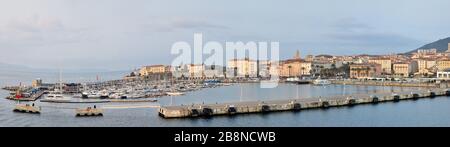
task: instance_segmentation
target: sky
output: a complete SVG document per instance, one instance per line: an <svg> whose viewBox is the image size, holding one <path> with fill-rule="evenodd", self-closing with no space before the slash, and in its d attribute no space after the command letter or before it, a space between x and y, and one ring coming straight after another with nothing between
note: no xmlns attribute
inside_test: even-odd
<svg viewBox="0 0 450 147"><path fill-rule="evenodd" d="M279 41L281 58L288 58L294 55L295 51L299 49L302 56L309 54L328 54L341 55L364 54L385 54L405 52L442 38L450 37L450 1L446 0L294 0L279 1L275 0L220 0L214 1L206 0L54 0L0 0L0 63L23 65L38 68L128 70L151 64L170 64L176 56L169 53L173 43L180 41L193 42L194 33L202 33L204 41L215 41L224 43L228 41Z"/></svg>

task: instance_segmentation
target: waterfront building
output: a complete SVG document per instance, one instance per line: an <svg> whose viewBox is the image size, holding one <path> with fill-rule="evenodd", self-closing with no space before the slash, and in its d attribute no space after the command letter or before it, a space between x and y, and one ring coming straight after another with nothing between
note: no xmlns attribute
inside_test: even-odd
<svg viewBox="0 0 450 147"><path fill-rule="evenodd" d="M436 68L436 60L428 58L420 58L416 60L418 64L418 72L415 74L424 77L426 77L435 73L436 73L435 66Z"/></svg>
<svg viewBox="0 0 450 147"><path fill-rule="evenodd" d="M303 61L305 62L301 62L300 67L300 75L305 76L310 76L311 74L312 67L312 63L311 62Z"/></svg>
<svg viewBox="0 0 450 147"><path fill-rule="evenodd" d="M392 60L390 58L380 57L377 57L369 59L369 63L380 64L382 69L382 73L385 74L390 75L392 72Z"/></svg>
<svg viewBox="0 0 450 147"><path fill-rule="evenodd" d="M443 71L449 69L450 69L450 58L440 58L442 59L438 59L437 64L437 70L439 71Z"/></svg>
<svg viewBox="0 0 450 147"><path fill-rule="evenodd" d="M32 87L35 88L40 88L38 87L42 86L42 79L39 78L32 81Z"/></svg>
<svg viewBox="0 0 450 147"><path fill-rule="evenodd" d="M309 76L311 73L312 64L311 63L301 59L299 51L298 50L292 59L285 60L280 62L279 71L278 71L280 76L283 77L296 77Z"/></svg>
<svg viewBox="0 0 450 147"><path fill-rule="evenodd" d="M141 68L139 72L141 76L148 76L152 74L160 74L168 72L170 72L166 70L169 68L164 65L152 65L150 66L145 66Z"/></svg>
<svg viewBox="0 0 450 147"><path fill-rule="evenodd" d="M315 60L315 61L311 63L311 75L315 76L320 75L321 71L327 69L335 69L336 67L336 65L333 60Z"/></svg>
<svg viewBox="0 0 450 147"><path fill-rule="evenodd" d="M205 65L204 70L204 75L205 77L203 78L210 79L222 78L226 77L224 75L224 68L223 66L215 65Z"/></svg>
<svg viewBox="0 0 450 147"><path fill-rule="evenodd" d="M359 79L368 78L372 78L381 76L382 72L382 68L380 64L363 63L361 64L350 64L350 78Z"/></svg>
<svg viewBox="0 0 450 147"><path fill-rule="evenodd" d="M279 69L279 73L281 77L295 77L308 76L310 75L311 67L311 62L307 62L301 59L288 59L290 60L285 60L280 63Z"/></svg>
<svg viewBox="0 0 450 147"><path fill-rule="evenodd" d="M271 73L270 74L270 70L272 63L271 65L271 61L267 60L260 60L258 63L258 71L259 77L266 78L270 77Z"/></svg>
<svg viewBox="0 0 450 147"><path fill-rule="evenodd" d="M172 66L171 69L172 72L171 72L174 78L188 78L190 74L189 73L188 68L187 66L189 65L181 65L177 66Z"/></svg>
<svg viewBox="0 0 450 147"><path fill-rule="evenodd" d="M188 64L187 66L187 70L189 74L189 76L188 77L192 79L198 79L206 77L205 76L205 72L204 74L205 69L205 65L203 64Z"/></svg>
<svg viewBox="0 0 450 147"><path fill-rule="evenodd" d="M397 62L393 64L393 75L396 77L409 77L414 74L417 70L417 62L415 61L412 61L408 62Z"/></svg>
<svg viewBox="0 0 450 147"><path fill-rule="evenodd" d="M258 69L257 61L247 58L243 59L233 59L228 61L228 70L232 70L230 72L234 73L233 74L229 76L227 75L229 77L241 77L239 78L246 77L257 77L258 73L257 71Z"/></svg>
<svg viewBox="0 0 450 147"><path fill-rule="evenodd" d="M80 83L67 83L69 84L64 84L63 87L64 93L80 93L80 90L82 86Z"/></svg>
<svg viewBox="0 0 450 147"><path fill-rule="evenodd" d="M450 70L445 70L443 71L438 71L436 75L437 79L442 80L450 80Z"/></svg>

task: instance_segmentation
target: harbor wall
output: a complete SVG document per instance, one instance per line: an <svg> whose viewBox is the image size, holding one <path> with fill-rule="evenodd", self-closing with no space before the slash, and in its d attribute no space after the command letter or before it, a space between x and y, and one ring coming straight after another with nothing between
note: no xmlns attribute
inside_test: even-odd
<svg viewBox="0 0 450 147"><path fill-rule="evenodd" d="M299 111L305 109L313 109L356 105L363 104L374 104L382 102L397 102L403 100L426 98L432 98L438 96L450 96L450 90L441 90L424 91L418 92L398 93L371 95L345 96L340 96L324 98L294 99L283 100L265 101L241 102L232 103L214 104L205 105L201 104L174 106L164 106L159 109L159 115L164 118L176 118L199 117L206 117L222 115L249 114L247 113L263 113L281 111Z"/></svg>
<svg viewBox="0 0 450 147"><path fill-rule="evenodd" d="M380 81L362 80L331 80L332 85L333 84L352 85L360 85L379 86L388 86L407 87L421 87L440 88L447 88L449 84L445 83L437 84L438 83L433 83L415 82L403 82L385 81Z"/></svg>

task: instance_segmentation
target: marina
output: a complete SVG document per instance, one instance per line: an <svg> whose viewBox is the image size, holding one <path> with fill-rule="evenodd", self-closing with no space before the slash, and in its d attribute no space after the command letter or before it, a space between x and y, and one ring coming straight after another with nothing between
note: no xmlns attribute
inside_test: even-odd
<svg viewBox="0 0 450 147"><path fill-rule="evenodd" d="M408 82L367 80L363 81L359 80L342 80L324 79L306 80L292 79L281 81L281 85L308 85L312 86L325 87L332 84L337 85L364 85L383 86L406 87L421 87L426 89L419 91L381 92L376 92L369 94L363 94L331 95L324 97L309 97L299 98L297 89L297 98L291 99L289 97L274 99L251 101L244 101L220 103L194 103L190 104L184 102L179 105L173 105L175 97L182 97L192 92L207 89L232 86L234 84L241 85L245 83L255 83L258 81L240 81L237 83L215 81L211 82L203 80L194 81L184 80L160 80L160 81L141 79L127 80L116 80L97 83L81 83L63 84L62 82L48 85L55 85L46 89L26 87L20 86L6 98L10 100L21 101L36 101L40 98L39 102L44 103L67 104L90 104L119 103L156 103L160 100L165 99L170 99L170 104L162 105L158 110L158 115L164 118L176 118L224 115L229 115L253 113L264 113L282 111L299 111L305 109L326 108L330 107L349 106L370 103L377 103L387 101L392 101L396 102L405 99L416 99L426 97L447 95L448 91L442 89L448 87L446 83L421 83ZM103 109L94 109L91 107L83 108L77 107L67 109L76 109L77 116L94 116L103 115ZM41 109L31 109L35 107L23 106L14 109L23 112L35 112ZM240 94L241 99L244 91L241 86ZM68 85L72 86L71 90L67 90ZM58 109L64 109L64 107L58 107Z"/></svg>
<svg viewBox="0 0 450 147"><path fill-rule="evenodd" d="M36 101L40 98L39 102L58 103L97 103L120 102L158 102L157 98L160 98L164 96L180 96L190 92L196 91L207 88L216 88L222 86L231 86L231 83L212 83L201 81L196 82L184 81L156 81L141 79L136 80L116 80L97 83L83 83L85 84L77 83L65 84L61 83L57 84L46 84L49 85L54 85L44 89L40 87L36 87L18 86L15 88L4 87L5 90L12 90L9 96L6 96L6 99L18 101Z"/></svg>

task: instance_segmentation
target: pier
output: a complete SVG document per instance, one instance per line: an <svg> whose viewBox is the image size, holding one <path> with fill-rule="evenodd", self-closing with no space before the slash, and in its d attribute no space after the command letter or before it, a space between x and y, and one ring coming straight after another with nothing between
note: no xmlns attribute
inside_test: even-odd
<svg viewBox="0 0 450 147"><path fill-rule="evenodd" d="M15 112L30 113L32 113L39 114L41 109L40 108L33 105L25 104L19 104L12 110Z"/></svg>
<svg viewBox="0 0 450 147"><path fill-rule="evenodd" d="M336 96L313 98L292 99L282 100L260 101L228 103L216 104L200 104L176 106L162 106L159 110L159 115L164 118L177 118L200 117L206 117L222 115L249 114L247 113L263 113L281 111L299 111L305 109L312 109L358 105L363 104L374 104L384 102L397 102L403 100L416 100L422 98L433 98L439 96L450 96L450 90L434 89L430 89L430 90L414 92L384 93L380 93L371 95L367 94L359 94L344 96Z"/></svg>
<svg viewBox="0 0 450 147"><path fill-rule="evenodd" d="M445 83L438 83L432 82L434 83L416 82L409 82L403 81L405 82L393 81L382 81L364 80L330 80L332 84L351 85L358 85L377 86L387 86L406 87L418 87L437 88L447 88L449 84Z"/></svg>
<svg viewBox="0 0 450 147"><path fill-rule="evenodd" d="M29 97L24 97L18 98L14 96L10 96L6 97L6 99L18 101L35 101L43 96L46 92L41 90L42 91L39 91L33 94Z"/></svg>
<svg viewBox="0 0 450 147"><path fill-rule="evenodd" d="M95 107L93 108L89 107L85 109L76 109L76 115L77 117L88 116L103 116L103 109L95 108Z"/></svg>

